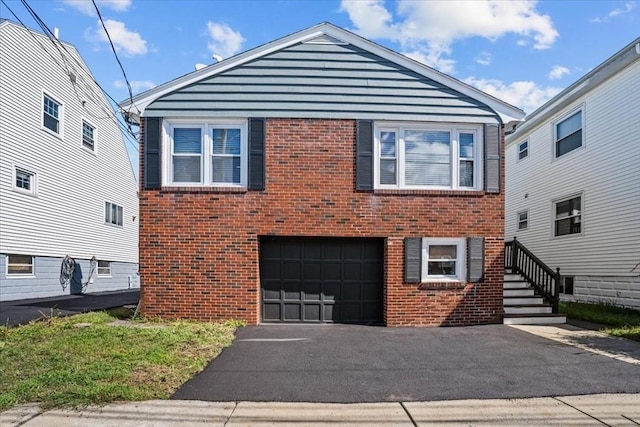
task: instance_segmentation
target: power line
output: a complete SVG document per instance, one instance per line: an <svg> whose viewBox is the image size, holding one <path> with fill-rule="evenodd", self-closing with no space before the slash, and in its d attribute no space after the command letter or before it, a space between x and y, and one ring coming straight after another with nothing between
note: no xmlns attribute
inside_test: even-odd
<svg viewBox="0 0 640 427"><path fill-rule="evenodd" d="M62 48L73 61L79 66L81 70L86 70L86 66L82 64L73 54L69 52L66 46L58 40L49 28L33 9L27 4L25 0L21 0L27 10L39 26L44 31L44 36L49 39L59 53L64 67L50 51L46 49L34 34L27 26L8 5L4 0L0 0L15 18L27 31L45 53L49 55L56 65L57 65L69 76L71 75L67 58L61 50L58 45ZM94 102L118 127L124 134L126 141L137 151L139 151L138 147L129 139L130 135L137 143L137 135L133 130L130 123L125 122L121 124L119 116L113 110L110 104L103 105L103 99L96 93L91 85L86 85L84 88L80 86L80 80L85 78L79 73L74 73L76 76L76 82L72 82L78 98L76 87L80 87L84 94ZM101 91L105 95L117 105L119 103L105 91L88 71L89 78ZM87 109L86 111L91 114Z"/></svg>
<svg viewBox="0 0 640 427"><path fill-rule="evenodd" d="M91 0L94 7L97 13L99 19L107 37L116 60L122 72L128 90L130 101L130 105L133 105L133 100L132 89L129 81L123 66L119 58L112 40L110 35L106 27L106 25L103 19L100 11L95 1L96 0Z"/></svg>

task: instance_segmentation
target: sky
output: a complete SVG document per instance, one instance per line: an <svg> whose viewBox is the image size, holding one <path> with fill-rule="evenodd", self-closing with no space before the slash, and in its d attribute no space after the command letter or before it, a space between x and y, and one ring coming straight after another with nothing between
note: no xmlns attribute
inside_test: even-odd
<svg viewBox="0 0 640 427"><path fill-rule="evenodd" d="M322 22L329 22L412 58L484 91L529 113L640 36L640 1L622 0L592 1L475 0L451 1L395 0L95 0L134 94L141 92L194 71L196 64L208 65ZM25 0L50 29L58 28L60 39L75 45L102 88L118 101L128 98L127 85L91 0ZM39 28L20 0L3 0L7 5L0 4L0 17L16 21L9 8L30 28ZM137 154L130 139L127 145L137 174Z"/></svg>

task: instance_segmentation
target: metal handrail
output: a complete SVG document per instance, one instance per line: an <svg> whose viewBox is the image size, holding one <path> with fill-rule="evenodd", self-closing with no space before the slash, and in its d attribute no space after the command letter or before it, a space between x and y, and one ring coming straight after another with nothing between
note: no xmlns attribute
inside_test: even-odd
<svg viewBox="0 0 640 427"><path fill-rule="evenodd" d="M553 313L558 313L560 283L561 277L559 267L554 271L543 262L514 237L513 241L505 242L505 268L510 269L513 273L522 275L534 288L536 292L552 304L552 309Z"/></svg>

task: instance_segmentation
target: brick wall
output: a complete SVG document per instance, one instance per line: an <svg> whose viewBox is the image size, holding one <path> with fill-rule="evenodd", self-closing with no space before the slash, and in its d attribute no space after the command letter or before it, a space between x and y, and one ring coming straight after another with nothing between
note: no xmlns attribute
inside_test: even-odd
<svg viewBox="0 0 640 427"><path fill-rule="evenodd" d="M385 237L385 300L384 319L388 326L415 325L467 325L501 321L502 307L503 243L503 194L441 191L409 191L355 192L355 120L293 119L267 119L266 124L266 190L262 192L195 188L140 190L140 268L142 287L142 309L146 315L172 318L185 317L203 320L242 319L251 324L259 323L259 304L258 237L264 235L295 236ZM485 278L482 283L421 285L403 283L403 237L485 237ZM141 155L141 176L143 172L143 160Z"/></svg>

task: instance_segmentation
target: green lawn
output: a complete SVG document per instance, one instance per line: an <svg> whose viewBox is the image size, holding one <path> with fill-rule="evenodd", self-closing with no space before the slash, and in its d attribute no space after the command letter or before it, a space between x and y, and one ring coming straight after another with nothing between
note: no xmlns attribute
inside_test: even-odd
<svg viewBox="0 0 640 427"><path fill-rule="evenodd" d="M166 399L184 382L201 370L227 346L232 342L237 323L231 322L220 324L183 321L164 322L122 321L114 317L119 313L95 312L63 318L53 318L14 328L0 327L0 412L20 403L40 402L43 408L104 404L115 401Z"/></svg>
<svg viewBox="0 0 640 427"><path fill-rule="evenodd" d="M628 308L621 307L610 304L594 304L570 302L560 302L560 312L567 315L570 318L588 321L604 325L601 330L606 333L635 340L640 342L640 311Z"/></svg>

